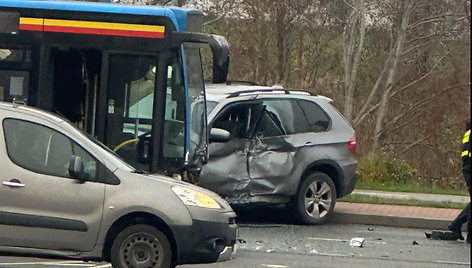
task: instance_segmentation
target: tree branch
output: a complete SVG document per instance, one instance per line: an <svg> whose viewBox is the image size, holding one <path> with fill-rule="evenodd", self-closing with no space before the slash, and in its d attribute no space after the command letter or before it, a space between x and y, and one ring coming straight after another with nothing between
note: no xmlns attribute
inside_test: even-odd
<svg viewBox="0 0 472 268"><path fill-rule="evenodd" d="M409 25L408 29L410 30L420 26L424 24L443 21L448 17L452 17L463 16L456 19L454 20L458 21L462 20L467 19L467 15L461 14L462 15L452 14L444 14L440 15L427 18L414 24Z"/></svg>
<svg viewBox="0 0 472 268"><path fill-rule="evenodd" d="M403 56L409 53L414 50L419 48L423 46L426 46L431 44L431 42L426 42L424 43L418 44L412 47L407 50L402 52L401 55L402 56Z"/></svg>
<svg viewBox="0 0 472 268"><path fill-rule="evenodd" d="M410 113L415 111L426 105L437 97L449 91L449 90L463 87L470 86L470 83L466 84L455 85L444 89L443 89L437 93L432 95L429 97L420 101L415 104L411 105L409 109L393 118L388 125L385 126L385 130L387 130L392 126L393 126L402 118L406 116ZM394 131L400 128L405 125L405 124L411 121L411 118L406 122L406 123L403 123L399 126L395 127L395 128L390 130L390 131ZM417 117L418 115L414 116L413 118Z"/></svg>
<svg viewBox="0 0 472 268"><path fill-rule="evenodd" d="M390 96L392 97L401 92L402 92L410 87L415 84L423 80L427 77L434 72L439 65L439 63L443 60L445 56L442 56L429 72L425 74L421 77L409 83L403 87L398 90L392 92Z"/></svg>
<svg viewBox="0 0 472 268"><path fill-rule="evenodd" d="M375 83L366 101L359 112L358 111L357 115L353 121L354 128L355 127L356 127L361 124L361 123L367 115L375 109L371 109L366 113L367 110L369 106L376 94L380 86L380 82L382 81L385 74L387 70L387 67L389 63L389 59L388 59L384 62L384 66ZM379 103L376 107L378 107Z"/></svg>

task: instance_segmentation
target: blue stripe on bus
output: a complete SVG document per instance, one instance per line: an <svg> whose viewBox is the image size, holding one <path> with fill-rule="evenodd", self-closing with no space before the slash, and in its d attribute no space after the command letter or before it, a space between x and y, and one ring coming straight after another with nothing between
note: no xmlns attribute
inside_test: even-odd
<svg viewBox="0 0 472 268"><path fill-rule="evenodd" d="M108 3L90 2L62 1L49 0L0 0L0 7L27 8L72 11L97 12L119 14L145 15L154 16L164 16L170 18L174 24L177 31L186 31L186 23L187 13L192 10L176 8L170 8L158 6L129 5Z"/></svg>

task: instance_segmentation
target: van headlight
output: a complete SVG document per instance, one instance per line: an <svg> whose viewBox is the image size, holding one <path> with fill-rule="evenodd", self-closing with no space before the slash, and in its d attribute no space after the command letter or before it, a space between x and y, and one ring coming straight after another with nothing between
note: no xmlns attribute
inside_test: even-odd
<svg viewBox="0 0 472 268"><path fill-rule="evenodd" d="M205 194L189 188L181 186L173 186L171 189L180 199L185 205L190 206L195 206L205 208L217 209L221 209L222 207L211 197Z"/></svg>

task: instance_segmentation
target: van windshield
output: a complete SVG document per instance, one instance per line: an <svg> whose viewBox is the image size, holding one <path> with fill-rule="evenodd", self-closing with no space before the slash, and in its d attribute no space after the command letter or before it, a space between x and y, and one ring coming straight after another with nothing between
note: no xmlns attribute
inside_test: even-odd
<svg viewBox="0 0 472 268"><path fill-rule="evenodd" d="M95 147L93 148L99 151L106 156L109 161L118 168L129 172L134 172L138 170L132 166L125 161L117 154L107 147L94 137L91 135L85 132L74 124L66 119L63 121L68 125L72 127L74 129L79 132L80 135L93 142L88 145Z"/></svg>

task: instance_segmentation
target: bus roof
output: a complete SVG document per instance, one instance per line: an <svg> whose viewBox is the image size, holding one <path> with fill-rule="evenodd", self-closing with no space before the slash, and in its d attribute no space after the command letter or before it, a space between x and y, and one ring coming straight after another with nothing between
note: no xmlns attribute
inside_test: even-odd
<svg viewBox="0 0 472 268"><path fill-rule="evenodd" d="M109 13L118 14L146 15L151 16L164 16L170 18L174 24L177 31L187 31L187 15L190 13L200 12L196 10L173 7L151 6L118 4L94 2L67 1L49 0L0 0L0 7L26 8L37 9L62 10L66 11L89 12Z"/></svg>

